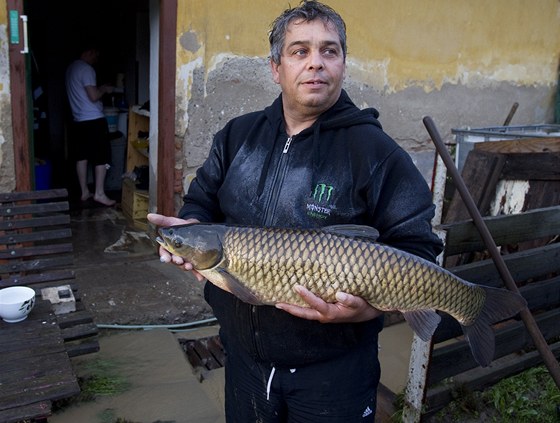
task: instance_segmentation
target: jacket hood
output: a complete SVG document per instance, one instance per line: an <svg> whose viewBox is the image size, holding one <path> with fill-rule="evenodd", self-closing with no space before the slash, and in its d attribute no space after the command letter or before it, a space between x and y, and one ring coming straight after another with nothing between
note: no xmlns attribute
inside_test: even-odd
<svg viewBox="0 0 560 423"><path fill-rule="evenodd" d="M335 104L329 109L319 116L313 125L297 134L293 137L303 137L312 134L313 150L313 168L312 187L316 183L315 176L322 163L321 145L320 138L321 132L342 128L346 128L357 125L370 124L382 129L382 127L378 120L379 112L374 108L359 109L351 100L345 90L342 90L339 98ZM282 103L282 94L280 94L272 104L263 111L273 130L274 134L274 143L278 138L279 131L284 127L284 119ZM275 149L273 145L268 151L266 160L261 174L257 191L257 195L261 195L263 191L271 159Z"/></svg>

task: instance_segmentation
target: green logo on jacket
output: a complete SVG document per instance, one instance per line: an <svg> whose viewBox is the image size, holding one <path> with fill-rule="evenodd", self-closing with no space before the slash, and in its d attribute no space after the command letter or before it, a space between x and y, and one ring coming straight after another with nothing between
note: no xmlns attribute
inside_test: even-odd
<svg viewBox="0 0 560 423"><path fill-rule="evenodd" d="M314 218L325 219L330 216L332 209L329 205L334 189L333 185L328 185L324 183L317 183L310 195L314 202L310 202L306 205L307 211L307 215Z"/></svg>

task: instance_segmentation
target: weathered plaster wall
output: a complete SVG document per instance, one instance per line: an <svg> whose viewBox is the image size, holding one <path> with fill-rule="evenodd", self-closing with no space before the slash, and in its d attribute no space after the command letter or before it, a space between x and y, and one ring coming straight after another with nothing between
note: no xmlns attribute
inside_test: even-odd
<svg viewBox="0 0 560 423"><path fill-rule="evenodd" d="M0 0L0 192L7 192L12 191L15 187L15 175L13 146L12 127L11 121L12 115L11 111L10 88L9 66L8 55L8 44L7 13L6 5L4 0Z"/></svg>
<svg viewBox="0 0 560 423"><path fill-rule="evenodd" d="M409 0L384 1L380 0L324 0L342 14L347 24L349 55L345 87L359 107L374 106L381 112L380 120L387 132L409 151L425 174L430 172L433 155L431 143L422 123L424 115L431 115L445 137L450 138L451 128L494 126L502 125L513 103L520 104L511 124L518 125L551 122L560 53L560 3L556 0L527 0L461 1L433 0L428 3ZM183 155L177 167L182 168L184 189L208 152L213 134L232 117L268 105L278 93L278 87L272 83L267 61L268 47L267 34L273 19L293 1L215 0L209 8L205 0L179 0L178 17L178 64L176 133Z"/></svg>

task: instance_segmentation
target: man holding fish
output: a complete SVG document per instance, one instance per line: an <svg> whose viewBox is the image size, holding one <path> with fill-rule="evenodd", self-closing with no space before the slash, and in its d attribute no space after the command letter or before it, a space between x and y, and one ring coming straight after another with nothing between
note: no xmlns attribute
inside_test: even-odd
<svg viewBox="0 0 560 423"><path fill-rule="evenodd" d="M274 82L280 85L282 94L266 109L233 119L216 135L208 158L191 184L178 217L151 214L147 217L154 225L167 226L198 222L222 223L260 227L313 229L341 225L368 226L378 230L378 241L433 262L441 249L441 244L430 228L433 207L428 186L408 155L381 129L376 109L358 109L342 88L346 67L346 31L344 21L333 9L316 1L307 1L282 13L274 22L269 37L271 48L271 69ZM377 339L383 325L382 313L361 297L345 292L334 292L333 301L327 302L297 283L294 288L302 302L298 304L259 305L249 297L237 296L213 283L205 283L205 296L221 325L220 336L227 353L226 374L226 418L228 422L374 422L377 386L380 376ZM161 247L161 261L174 263L194 272L199 280L204 279L191 263Z"/></svg>

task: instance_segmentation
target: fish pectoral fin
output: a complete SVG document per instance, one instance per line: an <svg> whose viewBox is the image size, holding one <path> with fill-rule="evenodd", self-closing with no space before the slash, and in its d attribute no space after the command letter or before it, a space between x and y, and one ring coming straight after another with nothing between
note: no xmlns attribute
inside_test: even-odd
<svg viewBox="0 0 560 423"><path fill-rule="evenodd" d="M263 305L264 303L249 289L233 276L225 270L221 269L219 273L222 278L222 281L224 285L223 289L231 293L237 297L244 302L248 303L252 305Z"/></svg>
<svg viewBox="0 0 560 423"><path fill-rule="evenodd" d="M433 335L441 319L441 318L434 310L428 309L423 310L418 310L403 312L404 317L415 333L425 342L429 341Z"/></svg>
<svg viewBox="0 0 560 423"><path fill-rule="evenodd" d="M372 242L377 240L379 236L379 232L374 228L370 226L364 225L344 224L339 225L332 225L321 228L322 231L338 235L346 236L351 237L363 238L368 240Z"/></svg>

